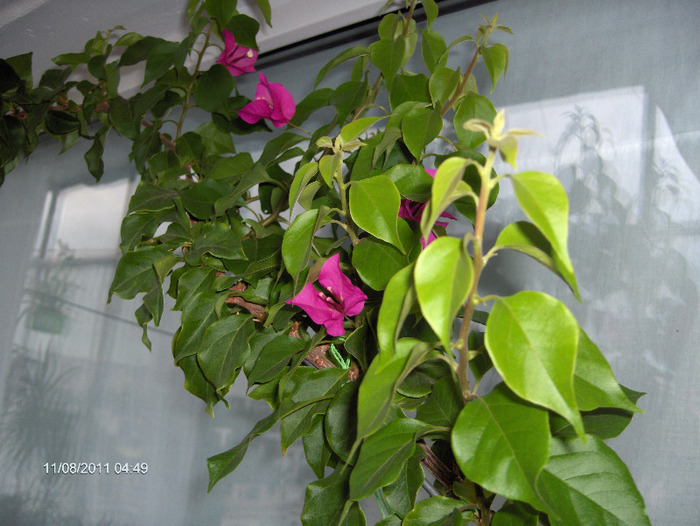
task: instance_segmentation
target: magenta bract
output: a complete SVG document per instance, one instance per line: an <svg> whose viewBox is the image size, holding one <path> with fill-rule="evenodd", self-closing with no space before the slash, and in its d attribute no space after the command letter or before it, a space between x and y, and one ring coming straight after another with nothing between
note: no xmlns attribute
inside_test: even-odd
<svg viewBox="0 0 700 526"><path fill-rule="evenodd" d="M238 76L242 74L255 71L254 64L258 56L258 51L253 49L238 45L235 40L235 36L225 28L222 32L224 39L225 49L220 55L217 64L222 64L228 69L232 76Z"/></svg>
<svg viewBox="0 0 700 526"><path fill-rule="evenodd" d="M260 80L256 89L255 99L248 104L239 111L239 116L246 122L253 124L264 118L270 120L275 127L280 127L288 123L295 114L296 106L292 95L282 84L269 82L264 74L260 73Z"/></svg>
<svg viewBox="0 0 700 526"><path fill-rule="evenodd" d="M346 333L343 324L345 316L354 316L360 313L364 307L364 303L367 298L360 288L353 285L349 278L342 273L339 262L339 254L335 254L323 264L318 281L328 292L320 291L314 287L313 283L309 283L293 298L286 303L302 308L316 324L325 325L328 335L337 337Z"/></svg>

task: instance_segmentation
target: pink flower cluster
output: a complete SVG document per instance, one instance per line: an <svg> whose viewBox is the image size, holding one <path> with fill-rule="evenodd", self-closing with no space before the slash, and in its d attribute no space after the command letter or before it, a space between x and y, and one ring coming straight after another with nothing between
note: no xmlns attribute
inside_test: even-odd
<svg viewBox="0 0 700 526"><path fill-rule="evenodd" d="M280 83L270 83L264 75L260 72L260 79L256 89L255 99L249 103L239 111L239 116L246 122L252 124L262 119L269 119L275 127L281 127L288 123L295 114L296 106L292 94ZM233 77L255 71L254 65L258 55L258 51L237 44L234 35L226 29L222 30L225 47L216 62L225 66Z"/></svg>

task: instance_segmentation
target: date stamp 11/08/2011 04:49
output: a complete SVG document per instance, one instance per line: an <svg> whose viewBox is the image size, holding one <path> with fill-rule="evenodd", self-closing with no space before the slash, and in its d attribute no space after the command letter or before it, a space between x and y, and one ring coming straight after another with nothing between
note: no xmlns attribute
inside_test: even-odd
<svg viewBox="0 0 700 526"><path fill-rule="evenodd" d="M126 462L58 462L48 463L43 464L45 474L62 475L108 475L112 474L119 475L135 474L140 475L144 475L148 473L149 469L148 463L144 462L136 462L132 463Z"/></svg>

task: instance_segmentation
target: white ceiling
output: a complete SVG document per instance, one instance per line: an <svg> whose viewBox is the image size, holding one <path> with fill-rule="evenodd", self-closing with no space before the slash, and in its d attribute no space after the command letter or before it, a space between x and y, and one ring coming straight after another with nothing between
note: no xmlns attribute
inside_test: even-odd
<svg viewBox="0 0 700 526"><path fill-rule="evenodd" d="M179 41L186 32L184 23L187 0L0 0L0 57L8 57L32 51L35 75L52 66L51 58L62 53L79 51L84 43L98 32L122 24L127 30ZM258 41L261 51L265 52L379 15L386 0L270 0L272 11L272 28L266 27L263 21ZM238 10L262 20L255 0L238 0Z"/></svg>

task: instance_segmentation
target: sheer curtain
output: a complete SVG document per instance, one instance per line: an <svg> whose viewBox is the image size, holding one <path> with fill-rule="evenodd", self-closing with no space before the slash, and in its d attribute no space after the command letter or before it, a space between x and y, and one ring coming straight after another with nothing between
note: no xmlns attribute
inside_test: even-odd
<svg viewBox="0 0 700 526"><path fill-rule="evenodd" d="M695 446L700 429L698 288L700 284L700 92L699 4L693 0L655 1L499 0L462 10L463 2L441 2L454 11L435 22L449 41L494 13L515 32L498 38L511 48L510 70L492 96L497 108L505 108L508 125L534 129L545 137L522 139L518 168L553 172L564 183L571 200L570 245L583 300L579 305L562 285L523 256L502 254L486 278L488 288L505 295L526 288L540 288L564 300L610 361L621 384L648 393L639 403L646 413L636 416L625 434L611 442L635 476L654 524L695 524L700 505L700 454ZM44 144L28 163L9 175L0 192L0 397L0 524L104 524L241 525L298 524L305 486L314 476L304 464L301 444L294 444L283 458L274 433L256 440L238 470L206 495L206 458L237 443L267 411L264 403L246 399L242 381L230 396L231 411L218 407L213 421L203 410L202 403L184 391L182 374L171 365L170 340L177 321L168 317L152 335L153 353L146 352L129 303L116 299L106 306L106 294L117 259L119 224L134 178L126 159L126 144L117 142L107 152L105 181L95 186L84 173L81 151L58 156L56 145ZM321 43L297 53L271 55L260 64L269 77L288 86L298 100L311 89L317 70L340 50ZM148 463L147 474L46 475L44 464L56 462ZM486 234L494 241L502 225L520 216L505 182ZM53 281L63 317L41 314L35 291L37 279L49 276ZM453 66L467 64L473 51L465 43L454 49ZM490 89L485 71L478 70L480 90ZM256 149L253 139L245 138L238 147ZM76 229L87 221L89 231Z"/></svg>

